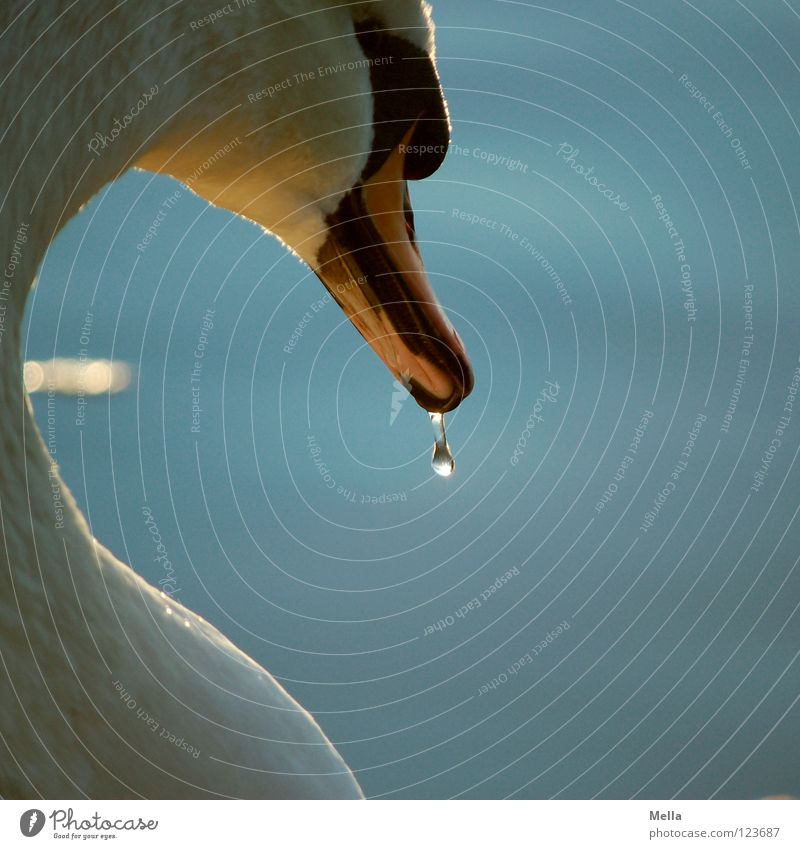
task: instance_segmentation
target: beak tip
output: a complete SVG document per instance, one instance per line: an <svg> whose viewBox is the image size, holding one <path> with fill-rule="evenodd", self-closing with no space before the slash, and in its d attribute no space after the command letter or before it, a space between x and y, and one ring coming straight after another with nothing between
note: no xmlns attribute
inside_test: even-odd
<svg viewBox="0 0 800 849"><path fill-rule="evenodd" d="M444 398L437 394L434 394L412 378L410 382L410 390L413 397L422 408L431 413L447 413L457 408L461 403L471 392L474 386L474 376L471 365L466 357L457 357L460 369L452 374L458 374L460 379L453 379L451 393Z"/></svg>

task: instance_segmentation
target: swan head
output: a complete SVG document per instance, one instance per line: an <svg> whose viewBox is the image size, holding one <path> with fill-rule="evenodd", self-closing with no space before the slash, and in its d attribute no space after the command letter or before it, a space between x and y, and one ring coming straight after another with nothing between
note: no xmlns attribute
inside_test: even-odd
<svg viewBox="0 0 800 849"><path fill-rule="evenodd" d="M436 299L425 271L415 233L408 183L433 174L445 157L450 137L449 119L435 64L432 20L428 4L419 0L383 0L345 4L306 2L274 4L286 12L282 20L261 20L257 2L198 30L204 57L184 73L193 73L192 96L175 106L175 116L138 164L142 167L171 174L209 201L252 220L276 236L311 267L392 374L408 387L420 405L434 413L454 409L473 388L472 370L462 342Z"/></svg>

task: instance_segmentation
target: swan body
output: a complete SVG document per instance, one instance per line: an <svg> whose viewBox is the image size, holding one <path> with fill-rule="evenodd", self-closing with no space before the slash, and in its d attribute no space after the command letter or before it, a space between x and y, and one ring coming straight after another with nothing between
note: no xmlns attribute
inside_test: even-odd
<svg viewBox="0 0 800 849"><path fill-rule="evenodd" d="M428 118L430 91L424 89L419 110L408 93L406 113L379 122L390 130L392 152L379 150L378 109L394 108L375 70L383 44L398 46L435 80L429 8L419 1L338 4L319 0L238 1L221 18L217 1L172 4L141 0L114 8L97 0L74 3L5 3L0 15L0 43L8 73L0 87L6 184L0 201L3 267L0 307L0 795L7 798L150 797L358 798L362 795L356 779L313 719L268 673L201 618L148 584L95 540L38 432L22 385L19 330L27 293L48 246L61 228L103 186L133 166L173 175L211 202L244 216L278 236L330 285L355 273L348 251L366 250L361 264L377 263L377 252L393 258L390 298L424 282L416 245L394 219L411 216L398 168L418 177L433 169L422 161L410 167L397 144L427 119L441 131L445 111ZM337 299L395 374L417 368L418 400L441 409L455 405L472 383L455 335L432 295L393 319L367 274L368 284ZM394 320L396 336L411 339L418 327L439 342L445 354L411 341L389 345L376 337ZM294 75L326 68L340 68L310 81Z"/></svg>

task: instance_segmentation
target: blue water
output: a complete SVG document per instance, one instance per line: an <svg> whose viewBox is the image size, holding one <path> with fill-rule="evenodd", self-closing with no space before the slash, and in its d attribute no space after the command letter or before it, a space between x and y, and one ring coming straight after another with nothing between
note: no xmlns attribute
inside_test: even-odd
<svg viewBox="0 0 800 849"><path fill-rule="evenodd" d="M177 184L134 171L106 189L70 224L49 252L29 310L27 357L78 356L87 312L92 313L88 355L129 360L137 372L130 392L91 400L83 424L76 424L76 398L57 399L57 458L97 537L152 582L163 578L141 510L149 506L168 551L180 600L206 617L273 672L320 721L372 797L749 797L800 792L796 745L800 723L798 467L800 407L790 390L798 364L800 25L797 4L562 0L556 10L522 3L437 1L439 66L452 113L454 149L435 176L412 187L418 235L435 288L470 352L477 376L474 393L447 422L458 471L447 481L431 473L429 419L399 388L307 270L260 230L183 192L143 254L135 247ZM194 384L191 375L199 340L206 346ZM291 334L308 311L312 315L291 347Z"/></svg>

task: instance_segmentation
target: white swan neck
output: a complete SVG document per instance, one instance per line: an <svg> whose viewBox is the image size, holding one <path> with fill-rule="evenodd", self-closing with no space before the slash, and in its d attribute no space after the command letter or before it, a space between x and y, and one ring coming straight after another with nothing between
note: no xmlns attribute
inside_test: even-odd
<svg viewBox="0 0 800 849"><path fill-rule="evenodd" d="M27 296L49 244L74 214L106 184L130 167L159 136L176 101L163 80L191 59L179 37L157 62L135 67L159 46L151 28L134 31L152 12L153 3L143 0L122 29L106 18L109 9L99 2L82 4L80 17L65 15L58 27L47 28L52 15L23 14L6 35L18 45L32 45L26 54L17 50L19 59L4 87L0 127L7 177L0 196L0 443L4 456L0 484L3 530L15 553L15 570L37 563L36 545L63 551L64 540L77 549L75 563L91 563L96 557L88 528L35 425L30 404L22 388L20 332ZM161 43L168 43L184 25L175 17L160 27ZM131 32L120 50L117 32ZM153 75L152 64L163 77L160 85Z"/></svg>

